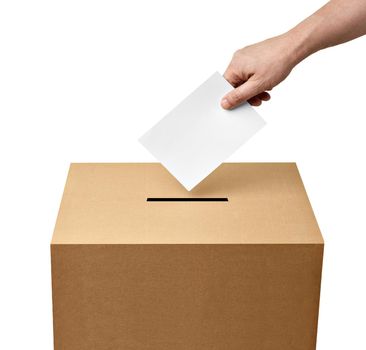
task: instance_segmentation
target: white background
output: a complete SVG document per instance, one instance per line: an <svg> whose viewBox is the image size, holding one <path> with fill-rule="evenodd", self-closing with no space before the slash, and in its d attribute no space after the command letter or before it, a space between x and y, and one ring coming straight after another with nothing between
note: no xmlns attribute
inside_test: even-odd
<svg viewBox="0 0 366 350"><path fill-rule="evenodd" d="M317 0L213 1L79 1L2 0L0 4L0 207L0 349L52 349L52 318L49 244L70 162L100 162L155 161L136 140L149 128L216 70L223 73L235 49L286 31L325 2ZM229 161L293 161L297 162L326 243L319 326L318 349L365 349L366 303L365 269L366 217L365 120L366 36L350 43L318 53L299 65L286 81L272 91L272 100L258 109L269 125L231 157Z"/></svg>

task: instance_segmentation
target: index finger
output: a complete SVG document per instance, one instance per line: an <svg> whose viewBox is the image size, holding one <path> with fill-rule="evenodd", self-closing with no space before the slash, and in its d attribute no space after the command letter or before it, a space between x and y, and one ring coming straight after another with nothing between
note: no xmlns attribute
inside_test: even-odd
<svg viewBox="0 0 366 350"><path fill-rule="evenodd" d="M244 81L238 77L238 76L230 66L229 64L229 66L226 70L223 76L233 87L236 87L242 84Z"/></svg>

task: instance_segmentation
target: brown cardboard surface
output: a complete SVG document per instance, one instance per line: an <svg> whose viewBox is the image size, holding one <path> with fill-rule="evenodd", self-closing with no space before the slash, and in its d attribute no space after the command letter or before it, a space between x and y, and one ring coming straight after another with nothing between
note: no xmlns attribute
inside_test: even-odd
<svg viewBox="0 0 366 350"><path fill-rule="evenodd" d="M106 349L153 350L240 350L244 349L263 350L315 350L322 255L322 246L316 245L108 245L60 245L53 248L54 329L56 350L102 350Z"/></svg>
<svg viewBox="0 0 366 350"><path fill-rule="evenodd" d="M54 350L188 350L315 350L323 252L323 241L295 164L233 164L223 165L193 191L188 193L160 164L75 164L71 166L51 246L54 334ZM146 202L146 197L227 197L229 202Z"/></svg>
<svg viewBox="0 0 366 350"><path fill-rule="evenodd" d="M224 164L191 192L187 192L165 169L162 165L154 163L127 163L123 164L72 164L70 170L52 242L54 244L196 244L289 243L323 243L322 238L295 163L264 163L260 164L234 163ZM229 202L147 202L146 197L227 197Z"/></svg>

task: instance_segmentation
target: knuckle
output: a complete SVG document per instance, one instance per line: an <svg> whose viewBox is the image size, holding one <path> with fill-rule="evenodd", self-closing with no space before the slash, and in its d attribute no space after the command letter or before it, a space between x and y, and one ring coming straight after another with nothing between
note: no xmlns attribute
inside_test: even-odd
<svg viewBox="0 0 366 350"><path fill-rule="evenodd" d="M242 56L242 54L241 50L236 50L233 55L233 60L238 58Z"/></svg>

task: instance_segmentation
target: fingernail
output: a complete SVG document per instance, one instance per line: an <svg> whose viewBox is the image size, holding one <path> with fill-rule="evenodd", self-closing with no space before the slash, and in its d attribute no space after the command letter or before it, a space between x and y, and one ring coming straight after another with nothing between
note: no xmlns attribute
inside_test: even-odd
<svg viewBox="0 0 366 350"><path fill-rule="evenodd" d="M222 108L227 109L231 108L230 107L230 105L227 99L225 98L221 100L221 104Z"/></svg>

